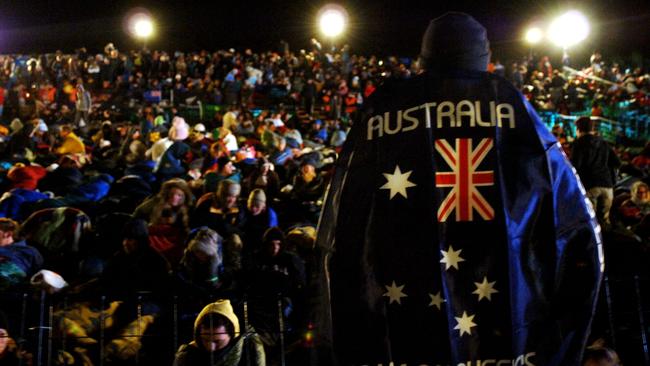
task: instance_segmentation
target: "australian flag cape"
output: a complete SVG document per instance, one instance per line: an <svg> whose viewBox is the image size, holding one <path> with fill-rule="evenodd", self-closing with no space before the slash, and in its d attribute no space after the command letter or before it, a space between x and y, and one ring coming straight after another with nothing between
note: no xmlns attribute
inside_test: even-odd
<svg viewBox="0 0 650 366"><path fill-rule="evenodd" d="M317 245L320 254L318 286L319 296L314 315L320 363L332 365L439 365L470 366L539 365L579 365L589 331L604 267L600 231L584 190L565 154L527 101L508 81L484 72L450 71L438 74L426 73L409 79L387 81L368 100L364 110L365 116L353 127L338 160L319 223Z"/></svg>

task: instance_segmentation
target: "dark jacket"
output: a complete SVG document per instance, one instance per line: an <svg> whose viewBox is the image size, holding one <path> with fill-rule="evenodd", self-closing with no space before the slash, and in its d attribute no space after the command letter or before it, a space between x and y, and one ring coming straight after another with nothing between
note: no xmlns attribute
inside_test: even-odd
<svg viewBox="0 0 650 366"><path fill-rule="evenodd" d="M214 207L214 198L203 200L196 209L193 214L191 227L194 228L206 226L214 230L220 235L224 237L228 237L232 234L241 234L241 228L244 218L244 210L236 207L226 210L220 208Z"/></svg>
<svg viewBox="0 0 650 366"><path fill-rule="evenodd" d="M590 134L586 134L575 140L572 147L571 156L571 161L577 171L580 178L586 189L590 189L596 187L601 187L612 188L615 183L615 171L621 164L619 159L611 148L608 143L598 136Z"/></svg>
<svg viewBox="0 0 650 366"><path fill-rule="evenodd" d="M176 141L163 153L158 170L158 174L166 178L177 177L186 172L186 165L184 160L190 151L190 147L183 142Z"/></svg>
<svg viewBox="0 0 650 366"><path fill-rule="evenodd" d="M169 279L167 265L163 257L148 246L144 246L133 253L128 254L121 249L115 256L109 260L101 277L101 288L107 290L110 294L120 298L128 298L133 297L140 291L150 291L156 293L163 293L168 287Z"/></svg>

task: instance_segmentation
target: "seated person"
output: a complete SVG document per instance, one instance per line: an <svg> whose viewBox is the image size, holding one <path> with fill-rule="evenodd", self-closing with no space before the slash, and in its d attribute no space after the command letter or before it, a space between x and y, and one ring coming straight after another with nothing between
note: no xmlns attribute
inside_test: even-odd
<svg viewBox="0 0 650 366"><path fill-rule="evenodd" d="M258 251L261 246L263 236L267 229L279 226L276 212L272 208L268 207L266 195L263 190L258 188L253 190L249 196L245 213L243 228L245 235L245 243L244 250L246 254L252 254Z"/></svg>
<svg viewBox="0 0 650 366"><path fill-rule="evenodd" d="M223 261L222 252L223 242L221 237L212 229L205 227L197 229L184 252L178 273L178 277L182 285L181 290L188 290L202 294L211 294L223 284L220 277L223 270Z"/></svg>
<svg viewBox="0 0 650 366"><path fill-rule="evenodd" d="M0 218L0 274L0 289L5 289L23 283L41 268L43 264L43 257L37 249L31 246L27 245L25 241L18 238L19 225L17 222L7 218Z"/></svg>
<svg viewBox="0 0 650 366"><path fill-rule="evenodd" d="M139 291L164 291L166 281L168 277L168 267L163 257L149 246L149 237L147 223L141 219L132 219L124 225L122 247L108 262L100 280L101 288L107 290L110 294L123 297L134 296Z"/></svg>
<svg viewBox="0 0 650 366"><path fill-rule="evenodd" d="M210 193L203 196L197 203L197 207L193 216L193 228L202 226L206 226L214 230L223 237L228 237L232 234L239 234L244 212L239 206L238 199L241 192L241 185L230 180L224 180L219 183L216 193Z"/></svg>
<svg viewBox="0 0 650 366"><path fill-rule="evenodd" d="M239 320L235 314L229 300L219 300L206 306L197 317L194 324L194 340L188 344L182 345L177 352L174 361L173 366L206 365L212 364L217 365L232 366L243 365L262 366L266 364L264 349L261 340L252 328L246 329L244 333L240 332Z"/></svg>
<svg viewBox="0 0 650 366"><path fill-rule="evenodd" d="M74 133L71 126L67 125L63 125L60 129L60 136L62 140L61 145L55 151L57 155L80 154L85 154L85 146L81 139Z"/></svg>
<svg viewBox="0 0 650 366"><path fill-rule="evenodd" d="M207 172L204 177L204 192L214 192L217 188L218 184L222 181L227 179L239 184L241 181L241 176L239 171L235 167L230 159L226 156L222 156L217 159L217 171Z"/></svg>
<svg viewBox="0 0 650 366"><path fill-rule="evenodd" d="M0 310L0 365L14 366L27 364L31 364L32 359L32 355L27 353L24 351L20 351L15 340L10 337L7 320L4 313Z"/></svg>
<svg viewBox="0 0 650 366"><path fill-rule="evenodd" d="M627 226L633 226L639 224L646 215L650 214L650 193L648 185L644 182L638 181L632 185L631 194L630 198L623 202L619 209L623 223Z"/></svg>

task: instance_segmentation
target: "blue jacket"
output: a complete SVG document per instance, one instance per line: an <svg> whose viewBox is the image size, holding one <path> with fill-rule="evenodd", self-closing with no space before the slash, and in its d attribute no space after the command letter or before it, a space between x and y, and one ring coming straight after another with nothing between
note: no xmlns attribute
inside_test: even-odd
<svg viewBox="0 0 650 366"><path fill-rule="evenodd" d="M25 214L21 213L21 208L24 203L36 202L40 200L49 198L49 196L41 192L19 188L16 188L9 191L7 195L0 201L0 217L10 218L16 220L21 221L26 218Z"/></svg>
<svg viewBox="0 0 650 366"><path fill-rule="evenodd" d="M8 246L0 247L0 258L7 260L15 265L29 277L41 269L43 262L43 258L38 250L35 248L26 244L25 241L20 240Z"/></svg>

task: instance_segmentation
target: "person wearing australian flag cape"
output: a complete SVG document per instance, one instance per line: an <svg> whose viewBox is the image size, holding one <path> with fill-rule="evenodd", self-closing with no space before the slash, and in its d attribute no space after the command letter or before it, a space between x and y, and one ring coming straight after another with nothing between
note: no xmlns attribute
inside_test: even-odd
<svg viewBox="0 0 650 366"><path fill-rule="evenodd" d="M407 80L388 80L366 101L364 118L355 124L337 162L318 228L317 248L321 251L318 305L314 312L318 357L322 365L487 365L579 365L588 334L604 266L599 228L584 190L560 146L539 119L532 107L508 81L486 72L490 52L485 28L472 17L462 13L448 13L432 21L423 38L421 57L424 72Z"/></svg>

